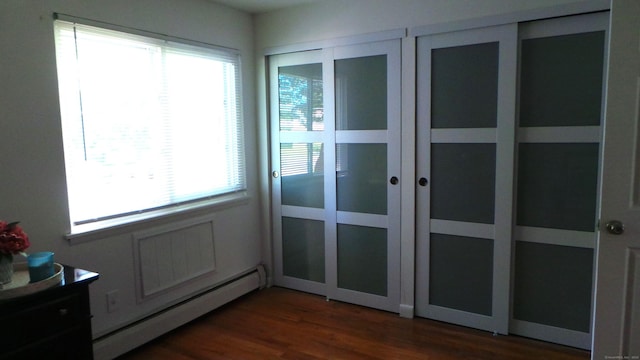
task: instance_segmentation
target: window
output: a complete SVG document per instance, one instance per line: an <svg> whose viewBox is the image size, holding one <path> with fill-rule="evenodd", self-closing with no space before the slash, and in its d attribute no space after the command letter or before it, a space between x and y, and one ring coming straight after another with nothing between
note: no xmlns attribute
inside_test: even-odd
<svg viewBox="0 0 640 360"><path fill-rule="evenodd" d="M240 92L239 57L236 51L208 46L189 44L158 38L56 20L54 24L62 125L70 214L72 226L113 219L203 200L245 190L245 179Z"/></svg>

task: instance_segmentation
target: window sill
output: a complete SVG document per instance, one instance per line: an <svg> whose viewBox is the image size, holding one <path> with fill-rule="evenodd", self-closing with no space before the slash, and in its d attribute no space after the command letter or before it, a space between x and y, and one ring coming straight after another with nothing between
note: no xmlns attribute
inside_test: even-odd
<svg viewBox="0 0 640 360"><path fill-rule="evenodd" d="M138 231L148 223L172 216L180 215L192 212L194 213L204 211L216 211L235 206L247 204L250 199L246 190L190 204L138 214L128 216L120 218L75 226L72 226L71 231L64 236L72 245L97 240L124 233Z"/></svg>

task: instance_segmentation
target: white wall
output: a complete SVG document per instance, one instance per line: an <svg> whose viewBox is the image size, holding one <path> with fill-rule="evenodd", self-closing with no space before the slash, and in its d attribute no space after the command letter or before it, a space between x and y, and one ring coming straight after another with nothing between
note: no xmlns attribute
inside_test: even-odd
<svg viewBox="0 0 640 360"><path fill-rule="evenodd" d="M210 287L255 266L261 261L260 246L262 239L258 222L260 211L258 191L256 147L253 22L250 15L202 0L2 0L0 4L0 139L0 219L9 221L20 220L33 245L28 251L50 250L55 252L56 261L100 273L100 280L90 285L94 335L99 336L146 315L203 288ZM129 227L87 242L72 245L62 236L69 231L69 223L58 98L52 16L56 12L238 49L243 59L244 114L246 122L247 175L250 198L248 203L221 209L211 209L176 216L139 226ZM215 232L217 271L214 275L191 282L181 290L157 297L138 305L135 299L134 264L131 233L170 222L208 214L215 214ZM120 305L117 311L107 315L105 293L115 289L119 290Z"/></svg>
<svg viewBox="0 0 640 360"><path fill-rule="evenodd" d="M261 14L256 17L256 41L258 52L265 48L307 42L395 29L437 24L497 15L558 5L587 2L575 0L409 0L321 0L314 4L294 7L269 13Z"/></svg>

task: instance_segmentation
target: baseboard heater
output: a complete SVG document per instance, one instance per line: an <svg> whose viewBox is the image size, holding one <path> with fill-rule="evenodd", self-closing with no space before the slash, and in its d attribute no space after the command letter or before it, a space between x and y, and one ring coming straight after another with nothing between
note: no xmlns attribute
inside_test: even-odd
<svg viewBox="0 0 640 360"><path fill-rule="evenodd" d="M93 344L94 358L98 360L109 360L121 355L203 315L231 301L256 289L264 287L266 280L264 268L260 265L254 270L241 276L203 293L198 294L191 298L120 329L94 340Z"/></svg>

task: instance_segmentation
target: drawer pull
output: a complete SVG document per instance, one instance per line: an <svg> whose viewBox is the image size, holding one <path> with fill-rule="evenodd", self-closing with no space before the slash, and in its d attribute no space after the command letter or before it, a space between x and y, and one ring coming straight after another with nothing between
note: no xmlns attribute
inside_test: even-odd
<svg viewBox="0 0 640 360"><path fill-rule="evenodd" d="M62 317L66 316L68 313L69 312L68 309L64 308L60 309L59 310L59 315Z"/></svg>

